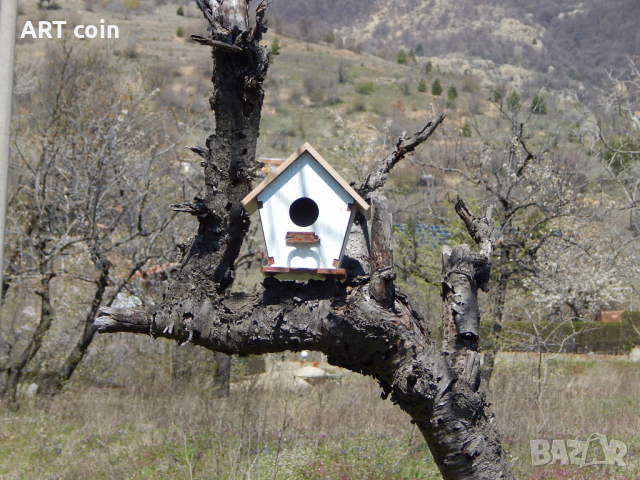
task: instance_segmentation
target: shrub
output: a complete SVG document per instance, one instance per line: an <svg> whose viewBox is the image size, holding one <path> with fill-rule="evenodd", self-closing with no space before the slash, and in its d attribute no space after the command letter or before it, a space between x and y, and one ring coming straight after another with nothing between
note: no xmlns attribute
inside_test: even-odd
<svg viewBox="0 0 640 480"><path fill-rule="evenodd" d="M472 134L472 131L471 126L468 121L466 122L465 122L461 129L461 136L465 138L470 138Z"/></svg>
<svg viewBox="0 0 640 480"><path fill-rule="evenodd" d="M336 39L335 34L332 32L334 31L332 31L325 33L322 38L324 42L330 44L330 45L335 43Z"/></svg>
<svg viewBox="0 0 640 480"><path fill-rule="evenodd" d="M178 16L184 16L184 11L183 6L179 6L176 12Z"/></svg>
<svg viewBox="0 0 640 480"><path fill-rule="evenodd" d="M184 37L184 28L185 27L179 26L176 31L176 36L179 37Z"/></svg>
<svg viewBox="0 0 640 480"><path fill-rule="evenodd" d="M303 77L302 87L305 95L310 99L313 104L318 104L324 100L326 93L328 87L326 82L316 74L310 74Z"/></svg>
<svg viewBox="0 0 640 480"><path fill-rule="evenodd" d="M123 0L123 5L126 10L128 16L128 12L132 11L140 7L141 5L140 0Z"/></svg>
<svg viewBox="0 0 640 480"><path fill-rule="evenodd" d="M349 108L347 113L362 112L366 111L366 104L364 99L360 97L356 97L356 98L352 104Z"/></svg>
<svg viewBox="0 0 640 480"><path fill-rule="evenodd" d="M355 90L358 94L365 95L369 95L374 91L375 87L374 83L372 81L368 81L368 82L357 83L355 86Z"/></svg>
<svg viewBox="0 0 640 480"><path fill-rule="evenodd" d="M427 91L427 84L425 79L420 79L418 86L418 91L422 93L423 93Z"/></svg>

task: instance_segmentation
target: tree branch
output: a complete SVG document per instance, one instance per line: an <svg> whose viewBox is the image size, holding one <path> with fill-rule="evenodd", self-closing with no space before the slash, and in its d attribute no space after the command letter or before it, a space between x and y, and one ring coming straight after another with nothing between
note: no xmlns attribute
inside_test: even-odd
<svg viewBox="0 0 640 480"><path fill-rule="evenodd" d="M491 263L493 228L492 214L493 208L489 207L484 217L476 218L469 210L462 199L458 198L455 209L465 224L469 233L480 248L480 253L473 253L468 245L444 246L442 257L442 285L444 338L443 349L451 356L454 371L467 381L472 390L476 391L480 384L480 364L478 350L480 315L477 296L478 287L487 292Z"/></svg>
<svg viewBox="0 0 640 480"><path fill-rule="evenodd" d="M396 297L397 311L391 312L369 297L364 286L352 288L348 293L341 292L333 281L311 281L307 284L284 282L271 278L264 281L265 291L254 296L236 295L220 299L196 290L171 312L104 309L96 324L101 332L134 332L189 342L228 354L259 354L289 350L316 350L326 354L330 363L376 378L383 389L383 397L389 396L410 414L426 439L445 478L514 478L505 473L506 458L502 450L483 395L470 389L469 382L460 382L448 359L425 334L422 320L403 296ZM468 407L457 409L461 401ZM481 469L487 473L484 477L477 472Z"/></svg>
<svg viewBox="0 0 640 480"><path fill-rule="evenodd" d="M444 114L439 114L434 117L418 132L408 138L401 136L396 142L394 150L381 161L377 169L369 175L365 180L356 190L366 199L371 193L380 188L386 183L388 172L409 153L413 152L415 148L428 139L435 131L445 118Z"/></svg>

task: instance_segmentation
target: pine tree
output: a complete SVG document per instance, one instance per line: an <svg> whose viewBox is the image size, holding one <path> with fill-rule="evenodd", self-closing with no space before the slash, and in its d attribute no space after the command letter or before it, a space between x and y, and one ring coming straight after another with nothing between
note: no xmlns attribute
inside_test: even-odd
<svg viewBox="0 0 640 480"><path fill-rule="evenodd" d="M279 42L277 37L276 37L273 42L270 51L271 55L279 55L280 53L280 47Z"/></svg>
<svg viewBox="0 0 640 480"><path fill-rule="evenodd" d="M400 64L406 65L407 63L407 56L406 52L402 49L398 52L397 59L397 63Z"/></svg>
<svg viewBox="0 0 640 480"><path fill-rule="evenodd" d="M531 112L534 114L547 114L546 98L542 95L535 95L531 102Z"/></svg>
<svg viewBox="0 0 640 480"><path fill-rule="evenodd" d="M515 90L513 91L512 91L507 100L507 104L508 108L512 110L516 110L520 108L521 104L521 97Z"/></svg>
<svg viewBox="0 0 640 480"><path fill-rule="evenodd" d="M431 61L428 61L425 66L425 74L429 75L433 68L433 65Z"/></svg>
<svg viewBox="0 0 640 480"><path fill-rule="evenodd" d="M452 84L448 90L448 100L453 101L458 97L458 92L456 87Z"/></svg>
<svg viewBox="0 0 640 480"><path fill-rule="evenodd" d="M432 95L436 96L440 95L443 91L443 88L438 78L436 78L433 83L431 89L431 91Z"/></svg>
<svg viewBox="0 0 640 480"><path fill-rule="evenodd" d="M427 84L425 79L420 79L418 86L418 91L422 93L423 93L427 91Z"/></svg>

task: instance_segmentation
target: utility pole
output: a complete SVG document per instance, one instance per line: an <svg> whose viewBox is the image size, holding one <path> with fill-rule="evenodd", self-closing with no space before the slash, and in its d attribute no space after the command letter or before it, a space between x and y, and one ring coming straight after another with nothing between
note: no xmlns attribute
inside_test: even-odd
<svg viewBox="0 0 640 480"><path fill-rule="evenodd" d="M2 299L2 291L4 267L4 255L5 223L8 180L8 169L10 153L10 144L11 122L13 99L13 85L15 50L15 35L18 0L0 0L0 67L0 114L0 303Z"/></svg>

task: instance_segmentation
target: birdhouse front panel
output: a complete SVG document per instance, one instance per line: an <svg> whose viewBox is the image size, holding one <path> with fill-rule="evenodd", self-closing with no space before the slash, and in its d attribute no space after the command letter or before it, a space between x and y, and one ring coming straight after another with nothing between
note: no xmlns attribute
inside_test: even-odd
<svg viewBox="0 0 640 480"><path fill-rule="evenodd" d="M269 264L273 267L299 269L336 269L341 261L346 238L355 211L353 198L309 152L304 152L302 155L257 195L258 204Z"/></svg>

